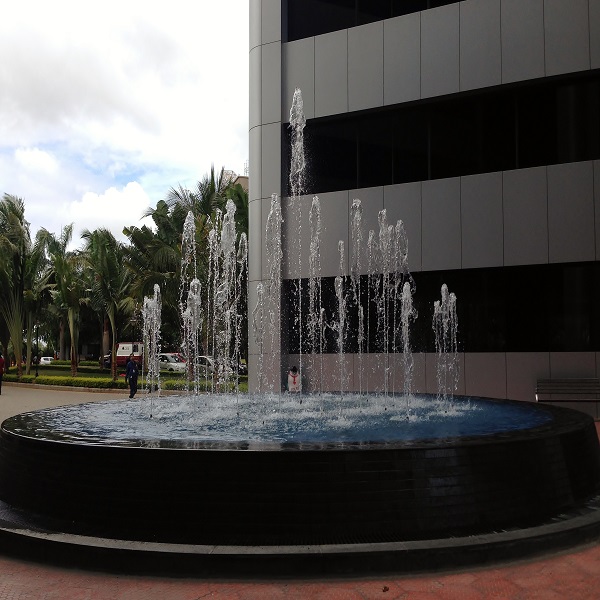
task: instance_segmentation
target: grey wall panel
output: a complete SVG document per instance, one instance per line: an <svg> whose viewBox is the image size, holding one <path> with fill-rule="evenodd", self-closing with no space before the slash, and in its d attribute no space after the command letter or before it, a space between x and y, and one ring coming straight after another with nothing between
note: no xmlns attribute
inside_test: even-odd
<svg viewBox="0 0 600 600"><path fill-rule="evenodd" d="M250 153L249 170L249 201L258 199L262 197L261 189L262 177L261 175L262 171L262 127L255 127L250 129L249 134L249 149Z"/></svg>
<svg viewBox="0 0 600 600"><path fill-rule="evenodd" d="M250 49L257 47L261 44L261 29L262 13L261 15L262 0L250 0L249 5L249 45Z"/></svg>
<svg viewBox="0 0 600 600"><path fill-rule="evenodd" d="M432 270L438 270L457 269L461 268L461 236L460 213L460 178L425 181L422 184L422 267L423 271Z"/></svg>
<svg viewBox="0 0 600 600"><path fill-rule="evenodd" d="M506 388L506 357L505 353L491 353L465 353L465 370L464 374L466 394L470 395L505 399L507 397Z"/></svg>
<svg viewBox="0 0 600 600"><path fill-rule="evenodd" d="M373 23L354 28L348 29L348 106L350 111L359 110L376 107L383 105L383 21Z"/></svg>
<svg viewBox="0 0 600 600"><path fill-rule="evenodd" d="M349 219L348 210L348 201L349 195L347 191L325 193L319 196L321 201L322 229L321 260L322 277L335 276L340 275L340 256L338 250L338 241L342 240L344 244L344 260L345 274L349 273L348 266L348 223Z"/></svg>
<svg viewBox="0 0 600 600"><path fill-rule="evenodd" d="M590 261L595 259L594 202L593 162L581 162L548 166L548 217L549 239L549 262L567 262Z"/></svg>
<svg viewBox="0 0 600 600"><path fill-rule="evenodd" d="M466 177L461 178L461 215L462 237L462 268L493 267L502 266L504 261L503 246L502 173L497 172Z"/></svg>
<svg viewBox="0 0 600 600"><path fill-rule="evenodd" d="M253 225L249 230L248 240L249 244L248 268L249 278L251 282L262 278L262 258L263 236L263 230L260 226L262 223L262 200L256 200L249 203L249 218Z"/></svg>
<svg viewBox="0 0 600 600"><path fill-rule="evenodd" d="M423 353L412 353L413 364L412 377L409 388L411 393L425 393L427 388L426 378L425 363L426 355ZM391 372L389 385L392 392L401 393L404 391L405 370L403 353L400 352L395 354L391 354L389 358L390 372ZM355 369L358 364L358 359L355 354ZM355 371L355 381L357 379Z"/></svg>
<svg viewBox="0 0 600 600"><path fill-rule="evenodd" d="M545 167L503 172L504 243L504 266L547 263L548 259L547 198L547 176Z"/></svg>
<svg viewBox="0 0 600 600"><path fill-rule="evenodd" d="M546 76L550 76L575 71L590 69L589 25L588 12L588 0L544 0L545 42L545 54Z"/></svg>
<svg viewBox="0 0 600 600"><path fill-rule="evenodd" d="M499 85L501 81L500 0L471 0L459 4L460 10L460 90L466 90L480 88L488 86Z"/></svg>
<svg viewBox="0 0 600 600"><path fill-rule="evenodd" d="M271 43L277 41L281 41L281 0L262 0L261 23L261 38L263 44Z"/></svg>
<svg viewBox="0 0 600 600"><path fill-rule="evenodd" d="M390 223L395 223L399 219L403 221L408 240L408 254L409 270L414 271L420 271L422 267L422 254L421 250L422 240L422 232L421 227L422 215L421 182L416 182L384 187L384 203Z"/></svg>
<svg viewBox="0 0 600 600"><path fill-rule="evenodd" d="M384 21L384 104L389 105L419 99L421 87L421 13L418 12Z"/></svg>
<svg viewBox="0 0 600 600"><path fill-rule="evenodd" d="M314 38L310 37L282 45L283 78L282 87L282 99L283 103L281 113L283 122L289 121L289 114L293 99L295 88L301 88L305 117L309 119L314 118Z"/></svg>
<svg viewBox="0 0 600 600"><path fill-rule="evenodd" d="M281 121L281 43L275 42L262 46L261 73L261 118L263 124L277 122Z"/></svg>
<svg viewBox="0 0 600 600"><path fill-rule="evenodd" d="M428 97L452 93L459 91L459 3L445 6L421 12L421 97Z"/></svg>
<svg viewBox="0 0 600 600"><path fill-rule="evenodd" d="M502 59L502 82L507 83L542 77L545 73L544 40L544 11L543 0L501 0Z"/></svg>
<svg viewBox="0 0 600 600"><path fill-rule="evenodd" d="M349 247L348 252L349 260L352 261L353 251L351 214L350 210L354 199L360 199L363 210L362 217L362 251L360 257L360 272L364 274L368 274L368 262L367 249L369 230L374 230L377 240L379 231L378 217L379 213L384 207L384 191L383 187L375 187L353 190L349 191L348 202L349 226Z"/></svg>
<svg viewBox="0 0 600 600"><path fill-rule="evenodd" d="M594 204L595 216L594 220L595 226L595 252L596 260L600 260L600 161L593 161L594 169Z"/></svg>
<svg viewBox="0 0 600 600"><path fill-rule="evenodd" d="M269 198L274 193L281 195L281 123L272 123L262 126L262 146L261 150L262 166L262 171L261 196Z"/></svg>
<svg viewBox="0 0 600 600"><path fill-rule="evenodd" d="M437 375L438 356L434 353L425 353L426 385L426 393L437 394L439 390ZM467 375L465 369L465 356L463 353L459 353L457 358L459 379L457 388L455 393L463 396L466 392L466 385L465 378Z"/></svg>
<svg viewBox="0 0 600 600"><path fill-rule="evenodd" d="M282 228L285 249L284 254L283 277L287 279L309 276L309 253L311 234L309 216L312 200L312 196L302 196L292 199L287 197L282 199L282 211L284 222Z"/></svg>
<svg viewBox="0 0 600 600"><path fill-rule="evenodd" d="M596 356L594 352L552 352L550 355L550 378L592 378L596 376Z"/></svg>
<svg viewBox="0 0 600 600"><path fill-rule="evenodd" d="M550 360L549 353L539 352L526 352L522 353L506 353L507 377L507 398L515 400L528 401L534 401L537 379L550 378Z"/></svg>
<svg viewBox="0 0 600 600"><path fill-rule="evenodd" d="M589 0L590 39L590 50L591 68L594 69L600 68L600 0Z"/></svg>
<svg viewBox="0 0 600 600"><path fill-rule="evenodd" d="M261 209L260 207L260 219L261 245L260 249L261 255L261 264L262 274L261 279L265 280L269 278L269 266L267 252L267 243L265 237L265 233L268 216L271 208L271 198L264 198L260 200Z"/></svg>
<svg viewBox="0 0 600 600"><path fill-rule="evenodd" d="M348 85L347 77L348 73L347 36L347 30L343 30L315 37L315 117L348 112L348 99L347 95Z"/></svg>
<svg viewBox="0 0 600 600"><path fill-rule="evenodd" d="M261 77L262 65L262 47L258 46L251 50L249 58L249 80L250 84L249 89L249 125L251 128L261 125L262 121L262 105L261 101L262 91L262 81Z"/></svg>

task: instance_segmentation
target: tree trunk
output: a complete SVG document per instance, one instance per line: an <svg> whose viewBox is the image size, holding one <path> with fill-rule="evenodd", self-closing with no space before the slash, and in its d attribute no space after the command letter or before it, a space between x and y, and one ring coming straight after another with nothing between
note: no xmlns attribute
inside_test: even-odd
<svg viewBox="0 0 600 600"><path fill-rule="evenodd" d="M66 360L66 355L65 332L65 326L64 317L61 317L60 321L59 344L59 360Z"/></svg>

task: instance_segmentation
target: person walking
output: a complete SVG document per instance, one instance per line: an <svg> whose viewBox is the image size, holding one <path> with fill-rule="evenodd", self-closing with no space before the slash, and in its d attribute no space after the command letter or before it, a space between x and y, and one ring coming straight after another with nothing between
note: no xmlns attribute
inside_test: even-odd
<svg viewBox="0 0 600 600"><path fill-rule="evenodd" d="M129 398L133 399L137 390L137 386L139 370L133 354L130 354L128 364L127 362L125 377L129 384L130 392Z"/></svg>
<svg viewBox="0 0 600 600"><path fill-rule="evenodd" d="M5 371L5 360L0 352L0 394L1 396L2 382L3 375Z"/></svg>

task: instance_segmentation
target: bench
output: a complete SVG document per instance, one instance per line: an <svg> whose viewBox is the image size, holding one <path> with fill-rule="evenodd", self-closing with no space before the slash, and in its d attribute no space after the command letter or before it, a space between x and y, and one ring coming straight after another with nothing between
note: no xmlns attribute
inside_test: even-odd
<svg viewBox="0 0 600 600"><path fill-rule="evenodd" d="M563 379L541 379L537 381L536 390L536 401L547 402L551 402L555 401L564 402L572 401L595 402L600 401L600 380L596 378L567 378Z"/></svg>
<svg viewBox="0 0 600 600"><path fill-rule="evenodd" d="M600 405L600 380L597 378L564 378L562 379L541 379L537 381L536 390L536 401L547 403L555 403L577 409L588 414L596 419L600 419L599 403Z"/></svg>

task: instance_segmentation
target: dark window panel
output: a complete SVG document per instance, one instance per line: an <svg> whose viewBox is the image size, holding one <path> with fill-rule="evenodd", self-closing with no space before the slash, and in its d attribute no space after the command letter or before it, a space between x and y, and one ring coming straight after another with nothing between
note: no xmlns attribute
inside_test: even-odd
<svg viewBox="0 0 600 600"><path fill-rule="evenodd" d="M436 352L432 323L434 302L440 299L442 284L446 283L450 291L457 295L459 352L581 352L600 351L600 317L596 299L600 293L600 263L577 263L415 273L413 278L417 289L412 299L419 318L411 326L411 349L416 352ZM382 352L386 333L390 352L394 347L394 313L398 325L401 307L395 305L392 298L388 304L389 326L386 332L378 326L375 290L381 291L382 279L380 275L370 276L361 276L361 303L364 312L366 341L364 352ZM323 350L330 354L338 351L337 334L333 325L337 316L338 306L333 276L322 279L322 296L327 326ZM284 286L284 305L289 308L286 331L290 353L298 353L299 337L295 317L298 307L295 281L285 281ZM349 278L345 278L344 287L347 298L347 322L344 352L358 352L358 307L354 301ZM308 312L308 281L303 279L303 350L310 351L307 322ZM397 348L401 345L396 338Z"/></svg>
<svg viewBox="0 0 600 600"><path fill-rule="evenodd" d="M392 0L392 16L394 17L421 11L428 9L428 4L427 0Z"/></svg>
<svg viewBox="0 0 600 600"><path fill-rule="evenodd" d="M380 21L392 17L392 0L357 0L357 25Z"/></svg>
<svg viewBox="0 0 600 600"><path fill-rule="evenodd" d="M356 24L356 15L355 0L287 0L287 9L288 21L287 25L289 41L315 36L352 27Z"/></svg>
<svg viewBox="0 0 600 600"><path fill-rule="evenodd" d="M383 117L362 120L358 126L357 139L357 162L358 172L357 187L361 188L393 184L393 131L389 126L388 119Z"/></svg>
<svg viewBox="0 0 600 600"><path fill-rule="evenodd" d="M558 163L557 143L556 88L544 86L537 86L526 89L520 90L517 97L517 121L516 128L518 139L518 161L517 168L525 168Z"/></svg>
<svg viewBox="0 0 600 600"><path fill-rule="evenodd" d="M361 113L309 120L305 132L305 146L307 150L307 193L317 193L491 172L600 158L600 77L596 73L587 78L577 77L549 84L533 83L510 90L494 89L458 98L433 100ZM286 181L289 164L289 130L284 125L282 177Z"/></svg>

